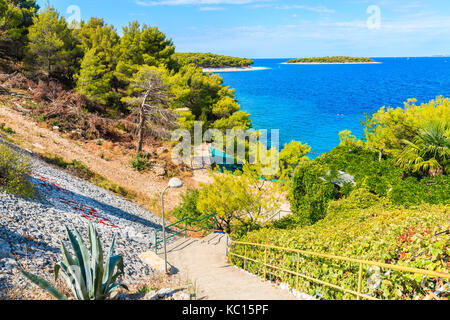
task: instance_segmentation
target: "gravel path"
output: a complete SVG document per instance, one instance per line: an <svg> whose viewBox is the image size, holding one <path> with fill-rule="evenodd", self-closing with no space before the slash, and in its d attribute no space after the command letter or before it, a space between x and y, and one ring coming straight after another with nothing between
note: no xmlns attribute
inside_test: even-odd
<svg viewBox="0 0 450 320"><path fill-rule="evenodd" d="M78 229L87 240L88 219L92 221L97 228L101 237L104 250L108 249L114 233L117 237L115 251L124 255L126 282L131 283L152 275L153 271L139 259L138 255L154 247L154 230L160 228L160 218L128 200L68 174L41 161L33 156L29 156L33 169L31 180L36 187L38 198L33 200L24 199L8 194L0 192L0 298L6 293L6 287L22 285L26 282L22 277L13 277L17 272L18 263L23 264L29 270L38 274L42 274L60 260L60 240L67 241L65 226Z"/></svg>

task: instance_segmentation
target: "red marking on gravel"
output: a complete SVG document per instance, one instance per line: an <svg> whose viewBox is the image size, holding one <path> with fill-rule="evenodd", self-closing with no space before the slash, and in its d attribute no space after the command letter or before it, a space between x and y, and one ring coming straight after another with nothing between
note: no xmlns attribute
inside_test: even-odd
<svg viewBox="0 0 450 320"><path fill-rule="evenodd" d="M74 195L74 193L66 189L61 185L54 180L35 174L31 175L42 182L40 182L41 185L49 190L56 190L56 191L65 193L70 195Z"/></svg>
<svg viewBox="0 0 450 320"><path fill-rule="evenodd" d="M99 212L94 208L80 203L63 198L58 198L64 203L69 206L74 210L82 212L82 217L96 223L98 223L111 227L116 228L120 228L108 219L101 217Z"/></svg>
<svg viewBox="0 0 450 320"><path fill-rule="evenodd" d="M65 204L69 206L74 210L82 213L82 217L95 223L99 223L107 226L115 228L120 228L108 219L101 217L99 212L95 208L64 198L60 197L59 199ZM61 185L54 180L47 178L37 174L33 174L32 176L41 181L40 184L49 190L55 190L64 193L68 195L75 195L74 193L66 189Z"/></svg>

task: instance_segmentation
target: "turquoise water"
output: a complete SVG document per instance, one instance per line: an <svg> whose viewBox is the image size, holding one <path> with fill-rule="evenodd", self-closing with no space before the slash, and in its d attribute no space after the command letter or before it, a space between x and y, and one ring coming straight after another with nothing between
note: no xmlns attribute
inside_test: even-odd
<svg viewBox="0 0 450 320"><path fill-rule="evenodd" d="M350 65L281 65L288 59L255 59L255 65L270 68L262 71L220 73L225 84L236 90L236 95L243 110L249 112L255 129L280 129L281 145L294 140L309 144L312 148L312 158L330 150L339 144L338 132L348 129L360 138L363 134L363 128L359 120L365 119L365 113L371 114L384 106L403 106L403 102L410 98L417 98L419 102L426 102L440 95L450 96L450 58L374 58L382 64Z"/></svg>

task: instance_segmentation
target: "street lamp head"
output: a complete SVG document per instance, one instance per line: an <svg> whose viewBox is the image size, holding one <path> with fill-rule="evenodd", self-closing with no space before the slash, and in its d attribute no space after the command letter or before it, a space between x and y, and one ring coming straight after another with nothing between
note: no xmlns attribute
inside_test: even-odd
<svg viewBox="0 0 450 320"><path fill-rule="evenodd" d="M183 185L182 181L178 178L173 178L169 181L168 186L170 188L174 188L174 189L183 187Z"/></svg>

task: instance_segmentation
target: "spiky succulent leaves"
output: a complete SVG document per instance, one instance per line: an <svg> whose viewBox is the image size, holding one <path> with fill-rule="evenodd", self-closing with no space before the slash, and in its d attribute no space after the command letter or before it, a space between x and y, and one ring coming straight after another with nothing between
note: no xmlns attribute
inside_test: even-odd
<svg viewBox="0 0 450 320"><path fill-rule="evenodd" d="M79 232L75 228L74 235L67 227L67 232L73 248L78 261L81 272L81 276L83 277L87 290L88 300L94 299L93 295L91 296L89 290L93 285L93 281L90 266L90 254L88 249Z"/></svg>
<svg viewBox="0 0 450 320"><path fill-rule="evenodd" d="M128 289L126 286L116 282L120 276L124 275L123 255L114 255L115 235L113 239L106 262L103 262L103 252L98 233L91 223L89 223L89 234L90 248L89 251L78 230L73 233L66 227L67 234L75 254L73 255L69 252L63 242L61 242L61 250L63 261L54 266L55 282L60 274L71 290L75 298L79 300L103 300L108 298L113 292L122 287ZM61 298L57 291L46 282L35 277L31 279L40 286L44 288L49 288L49 292L58 298Z"/></svg>
<svg viewBox="0 0 450 320"><path fill-rule="evenodd" d="M28 279L33 283L40 287L42 289L46 291L57 299L60 300L67 300L67 297L55 288L49 283L45 280L24 270L21 270L21 273Z"/></svg>
<svg viewBox="0 0 450 320"><path fill-rule="evenodd" d="M59 271L62 270L62 271L61 275L72 292L74 296L76 299L80 299L79 295L75 286L73 280L70 275L70 272L67 267L63 262L62 262L55 264L54 268L55 278L56 279L58 278L60 273Z"/></svg>
<svg viewBox="0 0 450 320"><path fill-rule="evenodd" d="M114 252L115 241L116 237L114 235L113 239L104 268L103 283L103 291L106 297L108 297L116 290L120 288L125 288L127 291L128 289L124 284L115 284L118 278L124 274L124 270L123 259L122 255L117 255L113 256Z"/></svg>
<svg viewBox="0 0 450 320"><path fill-rule="evenodd" d="M61 248L63 260L59 265L62 267L66 274L69 278L72 286L75 290L75 294L78 300L85 300L89 299L88 290L87 290L85 278L83 277L82 272L83 267L79 264L78 258L72 256L63 243L61 243Z"/></svg>
<svg viewBox="0 0 450 320"><path fill-rule="evenodd" d="M102 284L104 270L103 267L103 252L98 234L96 230L90 222L89 224L89 237L91 248L90 247L91 255L91 269L93 276L93 285L90 293L93 293L94 299L97 300L102 300L107 299L103 293L103 282Z"/></svg>

